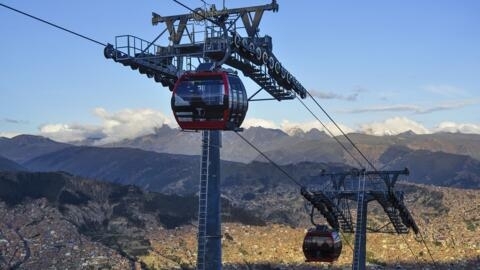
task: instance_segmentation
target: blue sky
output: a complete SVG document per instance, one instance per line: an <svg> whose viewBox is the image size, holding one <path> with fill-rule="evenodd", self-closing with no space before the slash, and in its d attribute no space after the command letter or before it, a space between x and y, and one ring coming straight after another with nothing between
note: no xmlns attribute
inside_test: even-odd
<svg viewBox="0 0 480 270"><path fill-rule="evenodd" d="M260 34L273 36L273 52L281 62L307 89L317 96L320 103L347 132L357 131L372 134L396 134L410 129L418 133L428 133L442 131L480 133L480 1L473 1L295 1L279 0L279 13L266 12L260 25ZM170 91L150 79L103 57L103 47L0 7L0 26L2 61L0 68L0 136L10 136L21 133L38 134L66 141L96 135L112 140L152 133L154 127L165 123L175 126L170 109ZM184 8L172 1L163 0L135 1L22 1L0 0L0 2L60 25L105 43L113 43L116 35L131 34L151 41L164 29L163 25L151 26L151 12L167 15L186 13ZM320 126L297 100L251 103L245 124L287 129L296 126L306 129ZM226 1L227 8L270 3L267 1ZM259 87L250 81L244 81L249 93L254 93ZM193 8L203 6L202 1L184 0L185 4ZM222 1L211 1L206 2L222 7ZM328 122L321 112L315 111L321 118Z"/></svg>

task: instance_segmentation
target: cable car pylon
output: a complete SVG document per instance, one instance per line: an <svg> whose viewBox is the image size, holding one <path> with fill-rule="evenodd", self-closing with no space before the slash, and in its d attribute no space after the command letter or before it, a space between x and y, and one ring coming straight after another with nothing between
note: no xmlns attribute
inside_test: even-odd
<svg viewBox="0 0 480 270"><path fill-rule="evenodd" d="M352 270L361 270L366 268L366 246L368 202L377 201L383 208L390 221L390 228L385 227L383 231L378 230L375 232L406 234L412 229L415 234L419 234L419 229L403 201L403 191L395 191L395 185L400 175L409 175L408 169L393 171L368 171L355 169L350 171L329 173L323 172L319 177L330 177L330 181L326 180L321 189L313 190L302 188L301 193L312 206L312 222L317 227L313 220L313 213L315 209L324 217L331 229L322 234L313 229L307 233L304 243L304 253L309 261L331 262L337 259L340 254L341 245L336 247L332 246L328 249L322 249L318 243L312 240L317 235L321 235L324 239L331 238L338 232L355 233L354 253L352 265ZM355 227L351 217L349 202L356 202L356 222Z"/></svg>
<svg viewBox="0 0 480 270"><path fill-rule="evenodd" d="M217 130L204 130L202 133L202 149L200 169L199 208L198 214L197 261L197 269L221 269L221 227L220 204L220 160L221 132Z"/></svg>
<svg viewBox="0 0 480 270"><path fill-rule="evenodd" d="M213 4L206 8L191 9L178 1L174 1L191 11L185 14L166 16L152 13L152 25L164 24L165 28L152 42L130 35L123 35L115 37L115 44L107 44L104 49L104 56L153 79L172 91L171 105L176 121L182 130L202 131L202 140L199 191L197 269L217 270L221 268L220 174L220 161L221 131L240 131L248 108L248 102L262 90L278 101L293 99L297 97L306 98L307 92L301 83L281 64L272 52L272 38L268 35L260 36L258 27L265 11L278 12L278 3L274 0L270 4L230 9L217 9ZM235 72L222 66L229 66L237 70L260 86L260 90L247 99L246 90ZM166 32L168 45L156 45ZM204 27L198 27L200 21Z"/></svg>

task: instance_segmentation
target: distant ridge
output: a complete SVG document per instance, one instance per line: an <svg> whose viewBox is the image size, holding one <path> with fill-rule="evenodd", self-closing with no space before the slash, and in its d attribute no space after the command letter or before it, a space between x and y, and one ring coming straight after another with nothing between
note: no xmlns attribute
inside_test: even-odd
<svg viewBox="0 0 480 270"><path fill-rule="evenodd" d="M174 190L181 192L191 192L191 184L197 184L199 167L200 141L201 134L197 132L182 132L165 125L157 129L156 133L102 147L73 146L37 136L22 135L9 139L3 137L0 141L0 153L6 158L17 163L27 169L35 171L48 171L63 170L73 174L91 178L126 184L134 184L144 188L161 191ZM400 169L407 167L411 170L411 182L467 188L479 188L480 134L442 133L419 135L409 132L393 136L377 136L354 133L349 134L350 138L365 155L377 168ZM245 129L242 135L278 164L285 165L307 162L318 164L342 164L346 166L360 167L344 150L337 142L324 133L317 130L302 132L297 128L292 136L280 130L257 127ZM232 165L242 170L256 165L248 165L253 161L265 161L258 153L232 132L223 132L221 158L226 161L234 161L244 163ZM349 149L353 149L347 140L339 135L338 139ZM354 150L352 154L358 155Z"/></svg>
<svg viewBox="0 0 480 270"><path fill-rule="evenodd" d="M317 162L330 161L347 162L354 165L353 161L334 140L324 132L317 129L312 129L306 132L298 128L294 128L286 132L279 129L272 129L260 127L252 127L244 129L242 135L266 153L270 153L272 157L280 157L276 162L284 164L295 163L303 160ZM480 161L480 134L445 133L423 134L416 134L410 130L396 135L380 136L357 133L349 133L351 140L374 161L378 160L381 155L391 146L396 145L406 146L416 150L420 149L432 151L442 151L447 153L468 155ZM200 154L200 133L182 132L164 125L156 133L101 146L108 147L129 147L164 153L195 155ZM246 145L236 134L224 131L221 151L223 160L234 161L248 163L258 158L258 153ZM342 136L337 136L339 140L343 142L346 147L351 148L349 142Z"/></svg>
<svg viewBox="0 0 480 270"><path fill-rule="evenodd" d="M42 155L60 150L70 146L69 144L57 142L45 137L30 135L19 135L10 139L6 138L2 138L0 141L0 155L11 160L21 164L31 159Z"/></svg>
<svg viewBox="0 0 480 270"><path fill-rule="evenodd" d="M73 146L37 157L23 164L24 166L33 171L65 171L78 176L121 184L134 184L137 186L151 190L160 191L174 181L183 181L192 182L198 175L192 172L199 172L199 159L191 156L167 154L130 148L108 148L85 146Z"/></svg>
<svg viewBox="0 0 480 270"><path fill-rule="evenodd" d="M424 150L413 150L403 146L392 146L380 157L380 161L385 163L385 169L408 168L411 173L409 177L417 183L428 184L439 186L474 189L480 189L480 161L466 155L460 155L447 153L439 151L435 152Z"/></svg>
<svg viewBox="0 0 480 270"><path fill-rule="evenodd" d="M19 171L26 171L27 169L15 162L1 156L0 157L0 171L10 171L14 172Z"/></svg>
<svg viewBox="0 0 480 270"><path fill-rule="evenodd" d="M325 132L315 129L305 132L298 128L294 128L289 131L290 135L282 130L259 127L245 128L242 135L263 151L279 159L274 161L284 164L295 163L301 161L323 162L328 161L343 162L356 166L351 157L329 136ZM391 146L405 146L415 150L441 151L446 153L468 155L475 159L480 160L480 134L446 133L416 134L410 130L396 135L380 136L357 133L350 133L349 137L373 162L377 162L381 155ZM164 125L155 129L155 133L121 141L100 145L98 140L88 140L72 143L78 146L124 147L134 148L163 153L190 155L200 155L200 132L184 132ZM71 146L71 144L59 143L43 137L28 135L21 135L11 139L5 138L0 138L0 155L20 164L41 155ZM259 158L258 153L247 145L235 134L231 132L223 132L222 140L221 157L224 160L248 163ZM348 141L342 136L337 137L347 147L351 147Z"/></svg>

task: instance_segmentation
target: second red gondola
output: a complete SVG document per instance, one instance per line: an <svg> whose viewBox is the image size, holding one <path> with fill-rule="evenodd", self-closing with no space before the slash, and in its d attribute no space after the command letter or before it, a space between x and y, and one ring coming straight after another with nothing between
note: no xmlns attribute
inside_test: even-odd
<svg viewBox="0 0 480 270"><path fill-rule="evenodd" d="M307 262L332 262L336 261L341 253L342 249L342 243L341 238L338 232L331 230L326 226L322 225L317 225L315 228L309 229L304 239L303 246L303 251Z"/></svg>

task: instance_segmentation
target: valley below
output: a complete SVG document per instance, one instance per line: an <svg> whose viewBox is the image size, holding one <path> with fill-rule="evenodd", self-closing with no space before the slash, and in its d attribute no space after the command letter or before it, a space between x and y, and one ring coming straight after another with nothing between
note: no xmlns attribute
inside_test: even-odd
<svg viewBox="0 0 480 270"><path fill-rule="evenodd" d="M9 139L0 137L0 269L195 269L197 250L198 187L199 157L193 155L198 147L198 134L183 134L163 126L156 134L103 146L59 143L38 136L22 135ZM353 136L359 145L378 167L390 170L403 170L406 166L411 173L397 182L395 188L403 192L404 201L420 230L418 236L411 232L401 235L374 232L394 229L382 208L375 200L368 204L367 269L480 269L480 162L478 158L479 135L450 134L418 135L408 133L387 137L375 137L358 134ZM343 247L339 260L333 263L306 263L301 245L307 229L311 227L308 205L300 194L300 189L280 171L229 135L225 136L223 154L227 158L221 162L222 255L223 269L267 270L272 269L352 269L354 234L342 233ZM266 152L286 172L307 187L312 189L325 187L324 171L339 172L351 170L354 164L342 150L332 145L324 134L314 131L289 135L278 130L251 128L245 131L245 136ZM317 223L326 223L325 219L318 214L314 217ZM352 217L356 221L355 203L351 203Z"/></svg>
<svg viewBox="0 0 480 270"><path fill-rule="evenodd" d="M196 202L194 197L172 197L144 191L132 186L127 187L81 179L60 173L20 174L2 173L0 177L2 190L0 206L0 265L6 269L50 269L53 265L58 269L194 269L196 261ZM477 269L480 265L480 194L475 190L457 189L402 183L408 205L420 228L420 234L395 235L379 233L367 233L367 257L368 269ZM309 225L306 211L295 210L294 204L286 204L281 207L290 218L283 221L272 222L264 218L272 215L268 207L260 208L269 204L267 199L259 199L242 208L224 200L222 211L222 241L224 269L350 269L353 255L353 234L343 234L343 249L339 260L333 264L321 263L306 263L302 251L302 240ZM368 223L372 226L381 225L385 218L377 206L372 205ZM17 189L11 185L32 185L33 181L46 188ZM267 195L263 198L273 199Z"/></svg>

